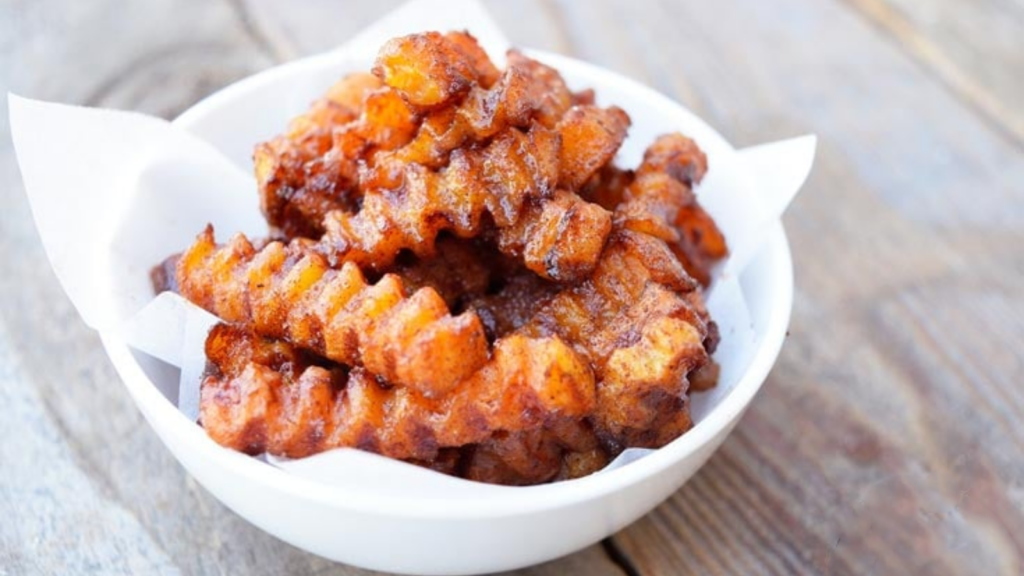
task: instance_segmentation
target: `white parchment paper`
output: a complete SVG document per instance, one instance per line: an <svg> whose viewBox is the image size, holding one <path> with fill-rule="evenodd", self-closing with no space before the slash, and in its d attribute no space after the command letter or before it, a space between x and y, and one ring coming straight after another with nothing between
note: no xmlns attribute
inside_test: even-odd
<svg viewBox="0 0 1024 576"><path fill-rule="evenodd" d="M138 350L180 368L178 408L193 421L198 414L199 378L205 364L203 339L216 318L174 294L152 295L148 270L171 254L182 251L209 221L223 240L238 230L256 238L267 233L259 211L249 158L255 142L284 128L282 119L299 113L338 76L298 66L288 92L259 89L239 102L254 120L245 127L222 127L211 121L192 131L146 115L55 104L9 95L12 135L33 214L51 264L69 297L89 327L116 336ZM725 337L715 357L722 366L719 388L727 393L744 374L758 343L738 278L807 177L814 157L815 139L810 136L740 150L709 150L711 170L697 193L726 236L732 255L718 270L707 304ZM334 51L307 60L367 65L382 43L393 36L431 29L469 29L500 65L508 42L483 7L474 0L416 0L399 8ZM266 462L303 477L352 486L400 486L407 491L413 486L425 496L449 496L455 488L463 495L502 489L452 478L356 450L338 449L298 461L267 457ZM662 127L661 117L644 118L645 108L623 105L634 118L634 130L648 122ZM651 451L629 449L609 466L608 470L637 460ZM195 108L216 105L217 95ZM260 117L261 109L275 112ZM648 141L631 144L642 148Z"/></svg>

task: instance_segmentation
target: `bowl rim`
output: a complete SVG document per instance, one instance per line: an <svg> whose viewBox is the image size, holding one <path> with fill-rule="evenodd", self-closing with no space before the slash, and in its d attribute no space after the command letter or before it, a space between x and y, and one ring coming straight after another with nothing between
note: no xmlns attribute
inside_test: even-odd
<svg viewBox="0 0 1024 576"><path fill-rule="evenodd" d="M525 487L503 487L503 492L463 498L423 498L403 496L389 497L376 493L355 494L344 488L290 474L283 470L215 443L161 394L135 358L130 348L113 333L100 333L101 342L125 385L147 419L178 460L188 469L183 459L163 436L164 432L176 434L201 459L210 465L234 468L233 472L269 490L279 491L295 498L314 501L321 505L379 515L416 519L492 518L522 515L576 505L608 496L659 474L723 436L742 414L765 381L779 354L787 333L793 302L793 269L790 248L780 220L774 224L764 247L754 260L768 258L773 271L764 287L773 298L763 336L746 371L731 391L695 426L671 443L628 465L569 481ZM320 66L328 53L286 63L245 78L208 96L181 114L173 123L188 129L235 98L276 80L279 75L296 73L296 68ZM577 59L531 48L527 53L541 60L575 66L606 82L620 82L652 99L661 100L694 116L683 106L651 88L617 73Z"/></svg>

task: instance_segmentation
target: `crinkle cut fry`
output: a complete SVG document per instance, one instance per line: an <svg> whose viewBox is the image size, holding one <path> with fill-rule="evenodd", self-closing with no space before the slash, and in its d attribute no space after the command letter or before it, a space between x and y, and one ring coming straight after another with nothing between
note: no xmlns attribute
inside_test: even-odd
<svg viewBox="0 0 1024 576"><path fill-rule="evenodd" d="M319 236L323 230L323 218L332 209L354 210L363 189L390 188L399 185L394 180L405 164L414 163L437 169L447 164L450 152L460 146L484 142L510 126L526 128L535 117L551 129L572 103L567 89L555 71L516 52L510 55L510 65L495 83L498 73L471 35L455 31L438 38L453 43L463 52L472 53L478 81L460 103L429 112L422 118L406 104L397 90L385 86L371 74L354 74L341 80L307 112L294 120L286 134L257 146L254 156L262 208L269 222L286 238ZM553 98L545 93L554 86L560 95Z"/></svg>
<svg viewBox="0 0 1024 576"><path fill-rule="evenodd" d="M518 267L513 261L482 241L476 240L465 240L447 236L438 239L436 254L433 258L402 258L387 272L393 272L401 276L408 290L413 291L425 287L433 288L444 300L450 309L466 309L466 303L489 294L503 283L508 275L518 272Z"/></svg>
<svg viewBox="0 0 1024 576"><path fill-rule="evenodd" d="M447 164L450 152L464 145L482 143L509 127L526 128L533 120L548 128L553 128L576 102L557 71L514 50L507 53L507 68L490 83L482 82L473 85L462 98L427 113L415 138L405 146L392 152L379 155L373 160L381 165L377 174L397 164L416 163L432 168L440 168ZM472 45L479 49L473 39ZM489 59L485 62L493 67Z"/></svg>
<svg viewBox="0 0 1024 576"><path fill-rule="evenodd" d="M400 189L367 191L359 212L335 211L327 215L323 250L335 262L349 261L381 270L391 265L400 251L408 248L424 258L434 254L434 240L441 231L450 230L464 239L482 233L485 212L499 232L499 248L505 253L523 259L528 268L546 278L563 282L579 281L594 268L611 226L611 215L599 206L586 202L570 191L555 188L559 180L584 181L614 155L626 133L629 117L616 108L575 107L553 132L535 122L525 134L514 128L503 132L482 149L455 150L446 169L434 172L414 163L403 168L404 181ZM562 139L561 129L572 138ZM568 154L571 161L560 162Z"/></svg>
<svg viewBox="0 0 1024 576"><path fill-rule="evenodd" d="M420 116L396 90L384 87L382 80L370 73L357 73L344 77L306 112L293 120L285 134L257 146L254 157L262 210L273 228L286 238L320 236L323 218L331 209L355 209L359 191L359 164L374 152L391 150L406 145L420 128ZM465 83L477 82L489 87L499 74L472 36L464 32L452 32L442 36L436 33L426 36L427 44L440 42L447 53L455 56L466 75ZM384 59L389 46L402 43L396 39L381 51Z"/></svg>
<svg viewBox="0 0 1024 576"><path fill-rule="evenodd" d="M257 146L254 153L255 171L262 210L272 228L286 238L319 236L323 231L323 217L333 209L357 209L360 197L364 163L376 154L404 146L413 138L419 128L420 117L395 90L382 86L373 75L356 73L345 77L333 86L324 98L314 103L310 110L292 121L287 133Z"/></svg>
<svg viewBox="0 0 1024 576"><path fill-rule="evenodd" d="M404 99L414 106L427 109L444 105L465 94L474 84L483 79L479 73L484 70L487 77L492 73L485 60L480 58L472 46L476 45L475 39L464 32L460 42L453 41L440 32L432 31L393 38L385 43L379 51L372 72L386 85L398 91Z"/></svg>
<svg viewBox="0 0 1024 576"><path fill-rule="evenodd" d="M664 242L654 237L626 230L614 232L593 274L583 283L563 290L548 301L519 332L530 335L556 334L591 362L598 382L597 405L594 416L594 423L600 435L616 452L627 446L658 447L681 433L680 419L688 421L688 416L679 413L673 417L664 411L685 411L686 406L666 399L683 397L687 391L687 374L704 366L709 361L704 342L709 332L707 314L690 300L695 285ZM671 430L659 432L658 428L671 425Z"/></svg>
<svg viewBox="0 0 1024 576"><path fill-rule="evenodd" d="M221 324L211 330L205 347L211 367L202 384L200 419L211 438L222 445L254 454L264 452L298 458L337 447L354 447L401 459L434 460L439 449L483 442L499 431L514 433L581 417L594 408L594 381L588 367L557 338L532 339L517 335L498 341L493 359L443 399L429 399L408 388L387 386L364 368L345 369L328 365L282 341L264 338L244 327Z"/></svg>
<svg viewBox="0 0 1024 576"><path fill-rule="evenodd" d="M177 282L181 295L227 321L252 325L260 335L285 339L333 360L350 366L362 365L396 385L409 386L428 396L442 395L485 364L489 355L487 339L479 317L470 311L453 317L442 299L433 288L422 288L407 296L401 277L391 273L370 285L357 266L348 262L339 269L331 269L323 257L311 250L312 243L297 239L286 245L273 241L258 250L243 236L238 234L222 247L217 245L209 226L176 263Z"/></svg>
<svg viewBox="0 0 1024 576"><path fill-rule="evenodd" d="M721 234L696 201L690 187L706 173L706 158L694 142L676 133L660 137L649 148L636 175L605 166L585 187L591 198L603 200L602 204L615 210L615 231L592 276L586 282L553 296L523 330L527 333L557 333L593 362L599 382L597 424L603 436L617 446L659 446L681 433L691 424L684 410L688 378L696 389L709 389L717 378L717 366L708 359L717 344L718 334L688 273L691 269L706 286L710 276L710 266L727 253Z"/></svg>
<svg viewBox="0 0 1024 576"><path fill-rule="evenodd" d="M342 78L306 112L292 120L286 133L256 147L254 154L255 173L258 185L261 208L269 223L287 236L316 235L323 230L320 224L323 214L333 209L351 209L355 207L351 193L358 179L356 158L348 158L332 150L335 129L356 121L364 109L364 102L368 93L380 87L380 81L370 74L358 73Z"/></svg>
<svg viewBox="0 0 1024 576"><path fill-rule="evenodd" d="M711 266L727 252L722 236L690 190L706 171L706 159L693 142L677 134L655 140L636 172L616 169L610 162L624 139L630 120L620 109L594 107L594 93L571 94L558 72L513 50L506 70L498 71L471 35L427 33L396 39L381 49L374 73L340 82L281 136L256 151L261 203L275 234L293 241L254 246L241 236L218 248L210 230L176 264L174 277L160 281L237 324L208 341L212 368L203 386L203 423L222 444L300 457L336 446L355 446L481 480L523 485L595 472L626 446L662 446L689 428L688 392L713 385L717 367L708 359L718 339L693 278L707 285ZM444 272L473 263L481 264L457 279ZM360 270L374 274L370 284Z"/></svg>
<svg viewBox="0 0 1024 576"><path fill-rule="evenodd" d="M397 188L416 189L416 181L438 179L418 166L440 168L448 164L450 151L463 144L484 142L498 134L492 155L478 155L485 164L500 163L482 176L497 184L492 196L502 196L510 186L526 185L522 194L481 207L498 221L505 221L500 245L505 252L523 257L530 269L547 278L562 281L577 281L592 269L611 224L607 212L566 191L558 191L552 201L547 200L556 183L569 191L578 187L613 157L625 136L630 118L618 108L601 109L589 104L578 105L558 72L513 50L508 54L509 67L487 88L497 72L472 37L462 33L430 33L397 39L382 51L381 59L401 63L403 50L410 51L407 60L414 63L423 58L447 58L450 62L422 68L434 84L452 87L451 99L461 98L454 86L468 82L473 85L463 100L427 114L415 138L403 147L377 145L377 152L368 153L365 144L366 111L358 121L336 132L334 146L320 158L301 162L277 150L276 144L292 142L282 137L257 149L257 172L263 206L269 221L287 237L320 235L327 212L335 211L327 224L343 241L331 243L329 250L355 251L355 256L344 256L364 265L388 266L399 248L412 248L422 255L431 253L434 233L421 234L425 228L441 226L461 207L441 206L422 224L403 207L404 191L388 192ZM557 139L547 137L546 158L506 149L522 144L512 127L527 128L532 121L559 134ZM556 180L532 187L526 182L509 178L522 170L505 157L549 165L548 179L557 170ZM394 79L386 70L400 71L401 66L378 66L378 74L405 98L401 73ZM365 216L353 215L355 199L372 190ZM459 215L479 223L481 205ZM350 224L352 236L362 239L361 243L347 237L340 222ZM368 167L356 176L356 164L365 158ZM459 232L464 236L478 233L478 226ZM385 191L391 202L383 202L375 191ZM414 125L405 112L399 125ZM377 93L371 92L365 108L372 111L370 102ZM385 121L391 116L379 113L372 117ZM457 174L446 180L460 186ZM362 251L370 251L374 257L361 258ZM311 176L303 186L303 170ZM452 171L465 169L464 161ZM502 214L492 212L498 203Z"/></svg>
<svg viewBox="0 0 1024 576"><path fill-rule="evenodd" d="M706 158L692 141L677 134L660 137L646 152L644 162L635 174L606 166L584 186L583 194L615 212L615 231L595 272L587 282L554 296L523 329L527 333L558 333L593 362L599 381L596 421L604 438L613 446L661 446L691 426L686 406L687 380L692 391L711 388L717 378L718 366L708 359L717 344L718 333L687 273L692 271L705 286L710 276L710 266L726 254L725 243L713 222L700 207L690 189L706 172ZM625 338L636 342L630 346L620 346ZM628 289L643 285L643 292Z"/></svg>
<svg viewBox="0 0 1024 576"><path fill-rule="evenodd" d="M549 423L543 427L528 429L517 432L499 432L480 443L467 449L461 465L463 476L469 479L489 483L511 485L532 485L551 481L577 478L596 472L608 464L610 458L587 421L578 419L561 419Z"/></svg>
<svg viewBox="0 0 1024 576"><path fill-rule="evenodd" d="M647 149L642 163L622 197L622 203L615 208L615 221L617 226L651 235L667 242L688 272L704 286L710 285L712 266L729 253L724 237L712 219L699 204L691 187L700 182L707 170L707 158L694 141L678 133L662 135Z"/></svg>

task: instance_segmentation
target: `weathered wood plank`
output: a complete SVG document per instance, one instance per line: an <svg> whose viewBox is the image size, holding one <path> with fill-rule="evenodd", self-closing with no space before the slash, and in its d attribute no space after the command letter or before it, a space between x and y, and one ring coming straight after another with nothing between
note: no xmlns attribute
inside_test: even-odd
<svg viewBox="0 0 1024 576"><path fill-rule="evenodd" d="M968 3L942 0L846 0L874 24L886 32L961 99L975 110L995 129L1020 146L1024 146L1024 109L1020 106L1024 89L1024 5L1008 0L981 0Z"/></svg>

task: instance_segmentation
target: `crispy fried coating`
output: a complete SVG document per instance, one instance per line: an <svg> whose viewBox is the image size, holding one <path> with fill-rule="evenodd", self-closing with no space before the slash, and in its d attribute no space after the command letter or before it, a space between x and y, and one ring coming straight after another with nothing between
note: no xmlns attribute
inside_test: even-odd
<svg viewBox="0 0 1024 576"><path fill-rule="evenodd" d="M434 254L434 239L442 230L450 230L460 237L478 236L484 225L493 223L498 232L498 248L504 253L524 260L527 268L548 279L571 283L586 276L596 264L611 226L611 213L555 185L560 180L585 182L619 148L629 120L619 109L573 108L563 123L550 130L535 122L525 134L517 129L506 129L483 148L454 151L447 167L435 173L418 164L403 164L401 189L367 191L359 212L333 211L325 219L324 251L335 261L351 261L378 269L390 266L401 249L410 249L423 258ZM570 142L570 162L560 163L565 151L560 142ZM571 137L562 138L562 129Z"/></svg>
<svg viewBox="0 0 1024 576"><path fill-rule="evenodd" d="M557 71L512 49L508 54L508 67L491 83L477 83L455 104L430 111L424 118L418 133L409 144L391 153L378 155L375 159L378 187L388 187L382 176L394 172L394 166L414 163L437 169L446 165L451 152L460 147L484 142L510 127L527 128L533 120L548 128L554 128L569 110L574 101ZM488 75L493 66L489 59L477 66L486 66Z"/></svg>
<svg viewBox="0 0 1024 576"><path fill-rule="evenodd" d="M268 452L289 457L301 457L336 447L355 447L400 459L433 460L440 449L484 442L499 432L514 433L544 426L548 422L579 418L594 408L594 383L588 367L557 338L533 339L515 335L499 342L492 359L444 399L429 399L408 388L388 386L363 368L348 370L322 363L282 341L264 338L243 327L221 324L212 329L205 345L211 367L202 384L200 421L212 438L223 445L250 453Z"/></svg>
<svg viewBox="0 0 1024 576"><path fill-rule="evenodd" d="M568 283L583 279L594 269L612 227L611 214L600 206L587 202L574 193L558 188L549 200L529 204L515 223L508 227L498 229L497 236L498 246L504 253L522 258L527 268L544 278Z"/></svg>
<svg viewBox="0 0 1024 576"><path fill-rule="evenodd" d="M508 271L515 267L514 263L488 244L474 240L465 240L447 236L438 239L436 255L431 258L400 258L391 271L402 277L408 290L414 291L424 287L434 288L452 310L464 308L466 303L486 295L496 283L502 283Z"/></svg>
<svg viewBox="0 0 1024 576"><path fill-rule="evenodd" d="M558 292L559 286L525 270L521 270L502 275L500 287L486 294L480 294L467 300L464 308L474 311L480 318L490 339L498 338L514 331L525 325L546 302Z"/></svg>
<svg viewBox="0 0 1024 576"><path fill-rule="evenodd" d="M615 221L621 227L651 235L666 241L688 272L705 287L710 283L712 266L729 253L724 238L711 218L698 203L691 187L703 178L707 168L706 156L693 141L677 133L660 136L648 149L632 183L626 189L622 203L615 209Z"/></svg>
<svg viewBox="0 0 1024 576"><path fill-rule="evenodd" d="M342 79L329 89L325 97L315 102L308 111L293 120L285 134L258 145L254 152L254 163L261 208L268 222L277 233L286 238L318 236L323 233L323 217L332 210L352 210L357 208L360 194L360 168L367 155L380 150L389 150L403 146L414 136L419 126L419 117L394 90L382 86L377 78L369 74L352 74Z"/></svg>
<svg viewBox="0 0 1024 576"><path fill-rule="evenodd" d="M442 105L465 93L477 80L477 57L465 49L468 42L453 42L440 32L425 32L391 39L380 49L372 72L386 85L396 90L412 105L425 108Z"/></svg>
<svg viewBox="0 0 1024 576"><path fill-rule="evenodd" d="M638 440L653 441L670 435L649 433L658 424L665 403L651 400L662 396L681 397L687 392L687 374L707 363L708 355L703 343L708 333L707 321L685 295L696 287L664 242L651 236L622 229L614 234L592 276L584 282L560 292L548 301L522 329L523 333L532 335L557 334L590 361L598 381L598 402L593 419L599 433L611 445L657 447L661 444L636 443Z"/></svg>
<svg viewBox="0 0 1024 576"><path fill-rule="evenodd" d="M274 241L257 251L243 235L237 235L221 247L215 243L212 228L205 230L177 262L176 277L182 295L226 321L249 324L262 336L282 338L342 364L364 366L395 384L413 388L428 396L442 395L485 364L490 353L481 319L471 312L452 316L443 300L433 288L423 288L409 294L399 276L390 273L371 285L356 265L347 263L338 270L331 269L324 258L299 239L287 245Z"/></svg>
<svg viewBox="0 0 1024 576"><path fill-rule="evenodd" d="M527 88L528 100L535 111L532 116L540 123L546 127L553 127L575 103L574 96L557 70L525 55L521 52L513 49L507 52L506 57L509 70L521 70L524 75L532 80L528 83L524 83Z"/></svg>
<svg viewBox="0 0 1024 576"><path fill-rule="evenodd" d="M401 250L408 249L423 257L433 256L435 250L434 241L441 231L450 230L460 237L477 236L482 228L482 216L488 212L497 224L507 226L516 221L526 199L550 196L557 179L558 142L556 133L536 125L525 133L510 129L483 148L456 151L446 169L436 172L414 163L402 168L403 186L398 190L367 190L359 212L336 211L327 215L325 222L327 232L323 240L325 250L336 261L348 261L378 269L390 266Z"/></svg>
<svg viewBox="0 0 1024 576"><path fill-rule="evenodd" d="M558 128L561 138L561 149L559 159L559 186L568 190L577 190L601 168L609 163L620 147L625 138L631 122L629 116L619 107L601 108L594 106L583 105L572 107L559 121Z"/></svg>
<svg viewBox="0 0 1024 576"><path fill-rule="evenodd" d="M261 208L268 221L288 235L317 234L316 222L319 216L333 209L349 209L353 207L345 193L354 186L356 176L355 165L334 157L327 158L333 142L332 129L356 118L356 110L327 99L316 101L307 113L293 120L286 134L257 146L254 155L256 177L259 188Z"/></svg>
<svg viewBox="0 0 1024 576"><path fill-rule="evenodd" d="M467 31L451 31L444 35L445 39L465 58L474 71L476 83L486 88L491 87L498 79L501 73L474 36Z"/></svg>
<svg viewBox="0 0 1024 576"><path fill-rule="evenodd" d="M324 250L335 263L345 260L378 270L389 267L402 249L411 249L420 257L433 255L436 234L448 228L463 237L475 236L492 220L500 232L499 247L504 253L523 258L528 268L546 278L564 282L578 281L593 269L612 224L609 212L572 194L613 157L625 137L630 121L621 109L573 103L593 99L573 97L558 72L513 50L508 54L508 67L500 75L470 35L428 33L396 39L382 49L375 72L388 86L364 93L360 119L333 129L332 145L311 162L286 153L287 136L258 147L256 157L262 204L270 222L286 237L313 237L326 230ZM420 106L441 97L422 120L399 100ZM336 100L352 103L356 89L336 87ZM423 87L435 96L408 93L410 86ZM372 83L359 76L358 86L372 87ZM467 146L487 142L476 150ZM304 173L315 178L303 183Z"/></svg>
<svg viewBox="0 0 1024 576"><path fill-rule="evenodd" d="M585 202L572 193L555 189L558 174L559 134L535 123L526 133L510 128L482 148L456 151L447 167L437 173L415 164L404 166L404 186L398 191L367 191L359 212L337 211L328 214L325 223L327 231L322 244L324 252L335 262L348 261L380 270L390 266L401 250L411 250L421 257L431 257L435 251L434 240L441 231L448 230L463 238L480 235L485 224L493 224L501 235L498 246L504 253L523 259L529 269L549 279L568 282L584 277L595 265L611 226L611 214L599 206Z"/></svg>
<svg viewBox="0 0 1024 576"><path fill-rule="evenodd" d="M374 151L395 149L405 145L413 138L419 126L420 117L404 100L396 91L387 87L382 87L368 93L365 98L363 110L358 120L334 131L334 146L344 157L362 160Z"/></svg>
<svg viewBox="0 0 1024 576"><path fill-rule="evenodd" d="M632 184L635 177L634 171L621 169L613 164L607 164L597 171L581 188L578 193L583 198L588 201L599 205L609 211L613 211L622 203L628 186Z"/></svg>

